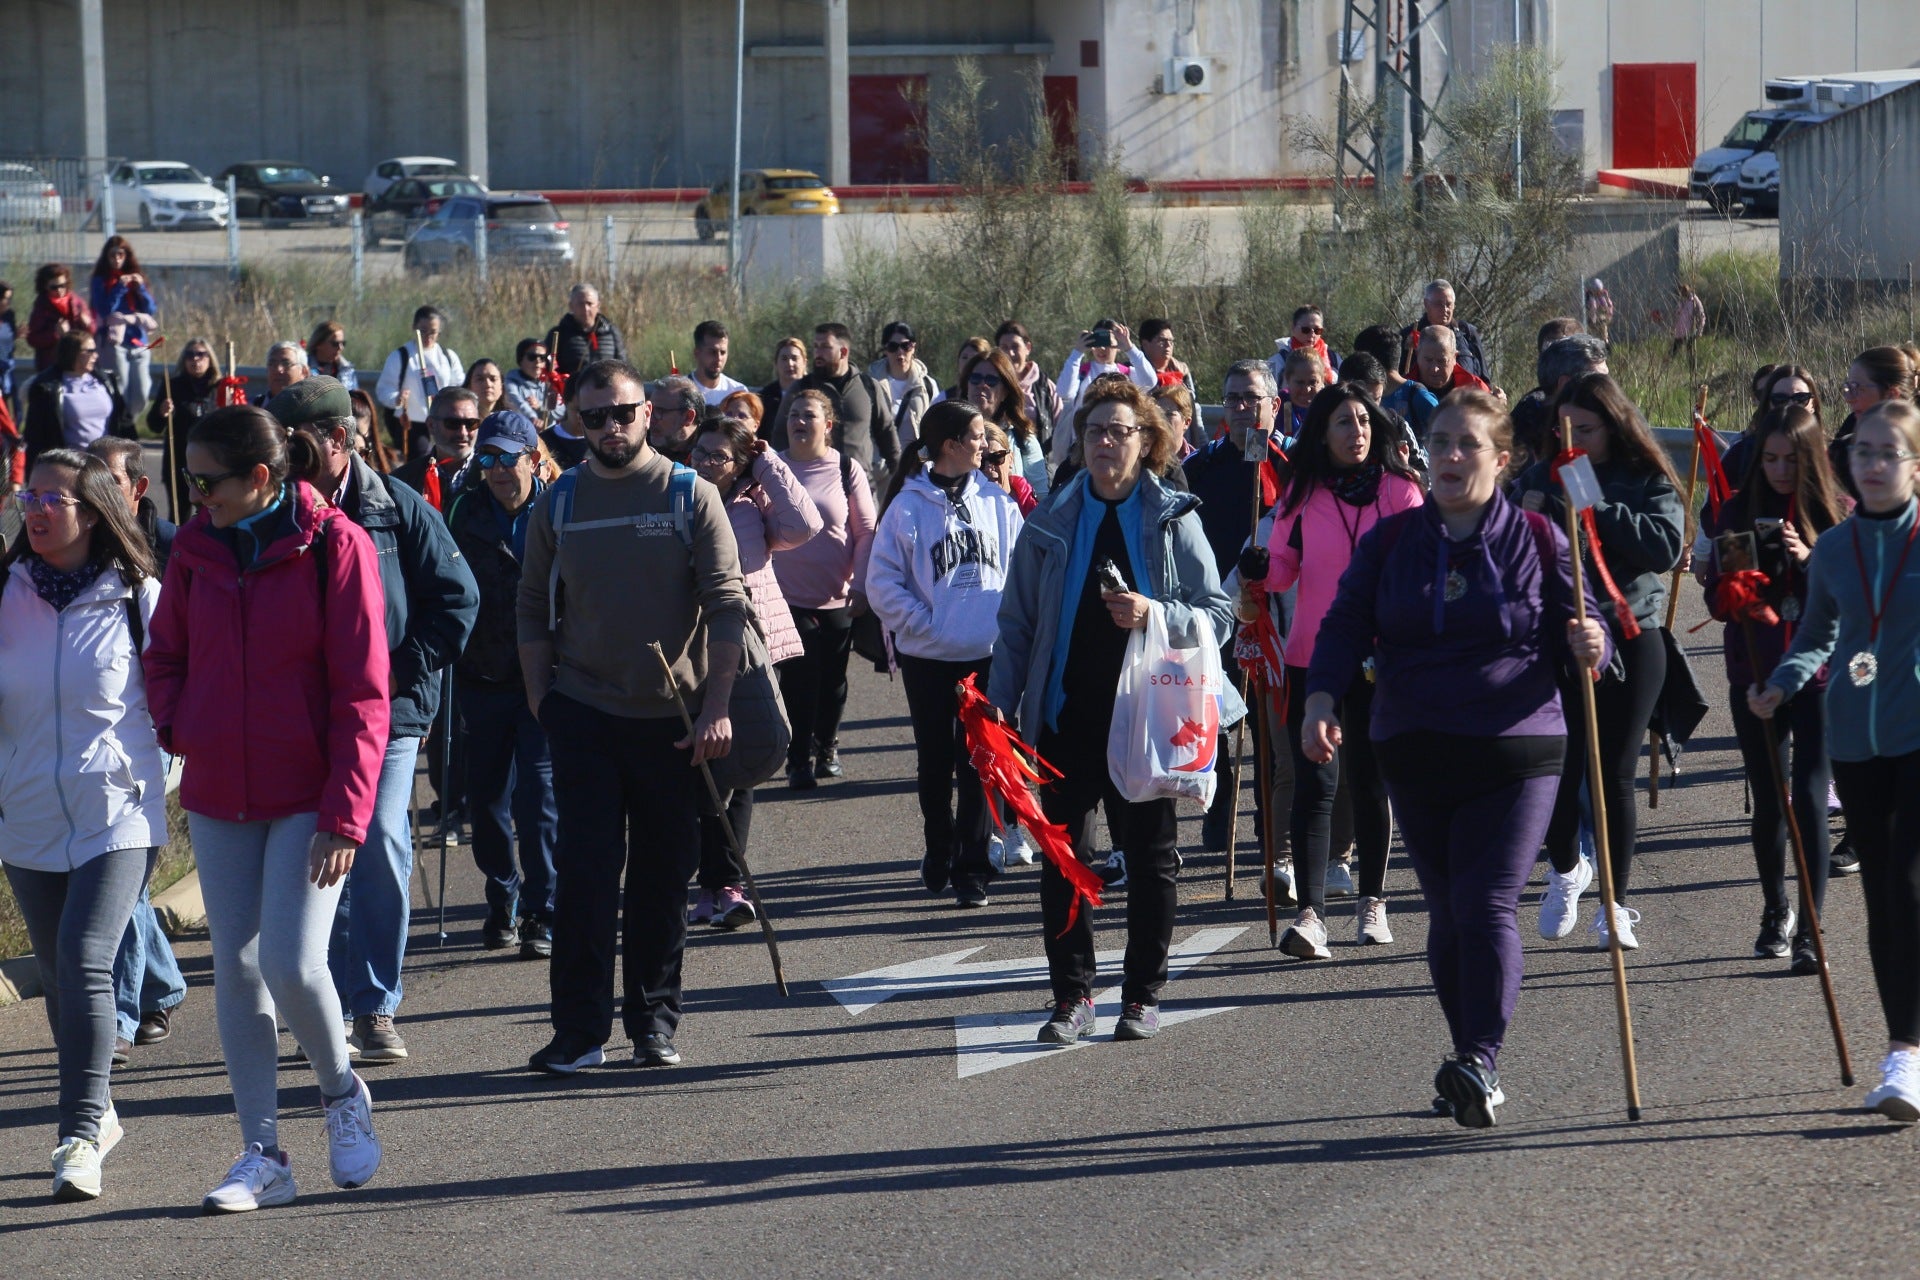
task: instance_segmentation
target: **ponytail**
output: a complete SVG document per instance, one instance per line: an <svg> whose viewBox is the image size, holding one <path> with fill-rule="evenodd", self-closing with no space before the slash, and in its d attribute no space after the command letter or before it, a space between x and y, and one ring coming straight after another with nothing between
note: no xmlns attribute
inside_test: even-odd
<svg viewBox="0 0 1920 1280"><path fill-rule="evenodd" d="M910 474L917 475L930 460L927 455L925 437L921 436L903 450L899 463L894 470L879 507L883 512L893 501L903 487Z"/></svg>

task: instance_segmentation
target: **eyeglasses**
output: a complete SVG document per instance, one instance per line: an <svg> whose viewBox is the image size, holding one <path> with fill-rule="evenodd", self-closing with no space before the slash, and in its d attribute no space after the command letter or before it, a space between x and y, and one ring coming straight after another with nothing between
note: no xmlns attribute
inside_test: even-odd
<svg viewBox="0 0 1920 1280"><path fill-rule="evenodd" d="M1431 457L1443 457L1455 451L1466 457L1471 457L1490 448L1488 443L1470 437L1451 437L1444 434L1429 434L1427 441L1427 450Z"/></svg>
<svg viewBox="0 0 1920 1280"><path fill-rule="evenodd" d="M1810 406L1814 399L1814 394L1810 391L1789 393L1785 392L1774 392L1769 395L1770 404L1775 407L1781 407L1791 404L1806 407Z"/></svg>
<svg viewBox="0 0 1920 1280"><path fill-rule="evenodd" d="M1883 465L1892 466L1905 462L1920 459L1920 455L1904 449L1890 449L1856 444L1850 446L1848 451L1851 459L1856 465L1870 468Z"/></svg>
<svg viewBox="0 0 1920 1280"><path fill-rule="evenodd" d="M1874 389L1873 384L1859 383L1849 380L1842 383L1840 390L1843 397L1853 397L1867 392L1870 388Z"/></svg>
<svg viewBox="0 0 1920 1280"><path fill-rule="evenodd" d="M998 466L1006 462L1010 455L1010 450L995 450L983 453L983 461L991 465Z"/></svg>
<svg viewBox="0 0 1920 1280"><path fill-rule="evenodd" d="M890 352L905 352L913 349L915 345L914 341L895 340L885 343L885 349Z"/></svg>
<svg viewBox="0 0 1920 1280"><path fill-rule="evenodd" d="M1223 397L1224 406L1230 408L1249 408L1256 407L1269 397L1251 393L1244 394L1228 394Z"/></svg>
<svg viewBox="0 0 1920 1280"><path fill-rule="evenodd" d="M209 496L213 489L226 480L239 477L244 473L237 471L230 471L209 475L190 472L183 469L182 478L203 497Z"/></svg>
<svg viewBox="0 0 1920 1280"><path fill-rule="evenodd" d="M594 409L581 409L579 415L584 427L589 430L605 430L610 422L620 425L630 425L635 421L640 409L646 401L612 405Z"/></svg>
<svg viewBox="0 0 1920 1280"><path fill-rule="evenodd" d="M14 494L15 500L25 513L41 512L52 514L65 507L71 506L76 507L84 505L80 500L56 493L42 493L26 490Z"/></svg>
<svg viewBox="0 0 1920 1280"><path fill-rule="evenodd" d="M1124 443L1142 430L1140 426L1122 426L1117 424L1107 423L1087 426L1084 431L1086 438L1091 442Z"/></svg>
<svg viewBox="0 0 1920 1280"><path fill-rule="evenodd" d="M489 471L497 467L512 468L527 456L527 451L496 451L476 454L475 461L481 470Z"/></svg>
<svg viewBox="0 0 1920 1280"><path fill-rule="evenodd" d="M731 464L737 460L734 455L724 450L710 450L696 446L690 453L690 460L696 464L709 462L724 465Z"/></svg>
<svg viewBox="0 0 1920 1280"><path fill-rule="evenodd" d="M977 370L969 375L968 382L969 387L999 387L1003 385L1003 381L997 373Z"/></svg>
<svg viewBox="0 0 1920 1280"><path fill-rule="evenodd" d="M478 417L435 417L430 420L448 430L456 429L470 431L476 429L480 421Z"/></svg>

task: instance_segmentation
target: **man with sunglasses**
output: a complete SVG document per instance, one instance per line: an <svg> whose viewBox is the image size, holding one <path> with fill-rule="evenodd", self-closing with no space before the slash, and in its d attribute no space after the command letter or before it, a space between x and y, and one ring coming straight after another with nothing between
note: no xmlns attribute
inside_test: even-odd
<svg viewBox="0 0 1920 1280"><path fill-rule="evenodd" d="M472 630L479 606L478 588L446 525L413 488L373 469L359 454L359 428L346 387L335 379L314 374L287 388L265 407L283 426L308 436L319 459L309 484L368 534L379 556L390 663L390 729L367 838L353 861L328 957L344 1013L354 1021L350 1045L361 1063L381 1063L407 1058L408 1048L392 1022L403 997L401 974L409 928L413 848L410 818L418 750L437 718L444 670L459 656Z"/></svg>
<svg viewBox="0 0 1920 1280"><path fill-rule="evenodd" d="M642 374L622 361L600 361L576 374L577 408L590 449L589 459L533 504L517 606L519 656L529 709L549 735L559 816L551 978L553 1040L529 1060L532 1071L563 1076L602 1063L613 1026L616 934L624 954L625 1025L639 1066L674 1065L687 920L685 895L700 855L698 763L727 755L734 736L728 708L750 607L731 526L718 491L703 479L688 481L676 512L676 466L647 443L651 411ZM696 723L684 732L675 696L648 645L659 643Z"/></svg>
<svg viewBox="0 0 1920 1280"><path fill-rule="evenodd" d="M868 375L882 399L878 412L892 422L896 440L903 454L910 449L917 438L920 419L941 393L937 382L916 355L917 345L914 330L905 321L894 321L885 327L882 334L883 356L869 364Z"/></svg>
<svg viewBox="0 0 1920 1280"><path fill-rule="evenodd" d="M480 608L474 631L455 666L459 745L465 764L465 795L475 863L485 877L486 914L482 942L489 951L518 946L522 960L551 956L554 895L554 848L558 821L548 740L529 707L518 655L516 605L534 503L545 487L539 478L540 440L532 420L515 410L491 413L481 424L474 456L479 478L457 496L448 514L448 528L479 584Z"/></svg>
<svg viewBox="0 0 1920 1280"><path fill-rule="evenodd" d="M475 433L480 423L478 395L462 386L443 389L434 398L427 420L430 451L407 462L393 472L394 477L421 493L434 510L445 513L465 482L474 448Z"/></svg>

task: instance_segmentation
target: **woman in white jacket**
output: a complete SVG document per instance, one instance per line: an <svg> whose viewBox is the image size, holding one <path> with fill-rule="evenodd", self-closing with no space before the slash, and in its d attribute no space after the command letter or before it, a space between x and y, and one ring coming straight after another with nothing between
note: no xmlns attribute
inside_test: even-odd
<svg viewBox="0 0 1920 1280"><path fill-rule="evenodd" d="M1095 379L1109 373L1122 373L1144 391L1151 392L1157 384L1157 377L1147 357L1133 341L1125 325L1103 318L1090 330L1083 333L1066 360L1055 386L1060 406L1055 422L1049 459L1055 468L1067 460L1074 442L1073 419L1085 389Z"/></svg>
<svg viewBox="0 0 1920 1280"><path fill-rule="evenodd" d="M112 970L115 954L166 831L165 766L147 705L138 652L159 594L151 552L107 465L91 455L62 449L42 453L18 496L27 535L6 554L0 587L0 856L33 945L60 1065L59 1123L52 1194L63 1201L93 1199L101 1193L100 1161L123 1133L108 1093L116 1023Z"/></svg>
<svg viewBox="0 0 1920 1280"><path fill-rule="evenodd" d="M979 409L966 401L949 400L933 407L921 421L919 439L898 470L872 544L866 579L867 601L892 636L910 711L918 760L917 777L926 848L920 869L927 890L940 894L951 880L959 907L985 906L985 888L995 871L989 859L990 825L979 780L968 758L957 717L956 683L973 673L984 690L1010 554L1024 522L1013 499L979 472L987 437ZM958 821L950 797L958 780ZM932 459L928 468L916 465L920 455Z"/></svg>

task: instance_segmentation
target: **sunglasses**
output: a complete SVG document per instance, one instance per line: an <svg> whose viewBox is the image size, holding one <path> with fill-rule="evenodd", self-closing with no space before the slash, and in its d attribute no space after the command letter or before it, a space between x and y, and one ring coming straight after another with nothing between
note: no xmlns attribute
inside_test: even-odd
<svg viewBox="0 0 1920 1280"><path fill-rule="evenodd" d="M49 293L62 293L69 291L69 284L64 281L50 283L48 286Z"/></svg>
<svg viewBox="0 0 1920 1280"><path fill-rule="evenodd" d="M1319 336L1323 335L1325 331L1323 327L1302 325L1298 329L1299 332L1314 336Z"/></svg>
<svg viewBox="0 0 1920 1280"><path fill-rule="evenodd" d="M1771 393L1769 399L1772 406L1779 407L1791 404L1806 407L1811 405L1815 396L1811 391L1790 393L1778 392Z"/></svg>
<svg viewBox="0 0 1920 1280"><path fill-rule="evenodd" d="M998 466L1006 462L1010 455L1010 450L996 450L983 453L983 459L987 464Z"/></svg>
<svg viewBox="0 0 1920 1280"><path fill-rule="evenodd" d="M589 430L605 430L610 422L623 426L632 424L645 402L638 402L612 405L594 409L579 409L579 415L584 427Z"/></svg>
<svg viewBox="0 0 1920 1280"><path fill-rule="evenodd" d="M885 349L890 352L902 352L914 349L915 343L911 341L895 340L885 343Z"/></svg>
<svg viewBox="0 0 1920 1280"><path fill-rule="evenodd" d="M438 417L430 419L445 429L458 429L470 431L476 429L481 420L476 417Z"/></svg>
<svg viewBox="0 0 1920 1280"><path fill-rule="evenodd" d="M187 360L194 360L211 359L211 352L203 350L191 350L184 353L183 358Z"/></svg>
<svg viewBox="0 0 1920 1280"><path fill-rule="evenodd" d="M224 481L242 476L244 473L237 471L230 471L209 475L190 472L183 469L182 478L203 497L209 496L213 489Z"/></svg>
<svg viewBox="0 0 1920 1280"><path fill-rule="evenodd" d="M976 370L969 375L968 382L969 387L999 387L1003 385L1003 381L1000 376L994 373Z"/></svg>
<svg viewBox="0 0 1920 1280"><path fill-rule="evenodd" d="M527 455L527 451L501 451L476 454L475 462L482 471L489 471L497 467L513 468Z"/></svg>
<svg viewBox="0 0 1920 1280"><path fill-rule="evenodd" d="M547 352L531 352L524 358L524 362L530 362L538 364L550 363L551 358Z"/></svg>

